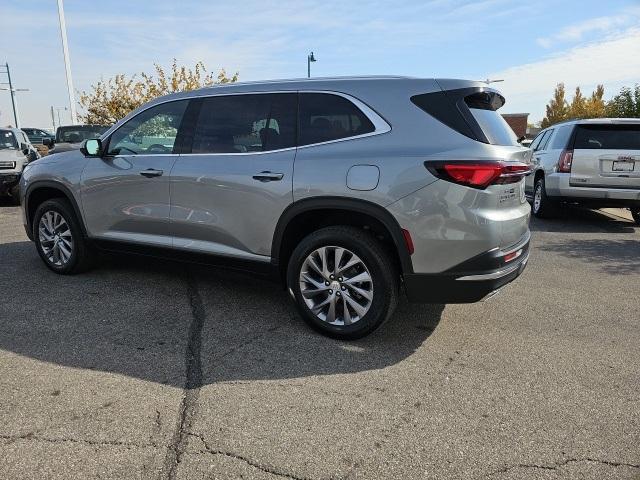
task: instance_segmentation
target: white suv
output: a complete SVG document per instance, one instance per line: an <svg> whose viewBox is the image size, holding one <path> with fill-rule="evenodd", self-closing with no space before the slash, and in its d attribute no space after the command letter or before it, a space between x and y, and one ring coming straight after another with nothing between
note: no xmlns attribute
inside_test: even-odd
<svg viewBox="0 0 640 480"><path fill-rule="evenodd" d="M540 217L552 216L557 206L562 203L571 203L593 208L620 207L630 209L636 223L640 225L640 119L589 119L570 121L554 125L540 132L531 145L530 160L535 173L526 178L525 192L533 201L533 215Z"/></svg>

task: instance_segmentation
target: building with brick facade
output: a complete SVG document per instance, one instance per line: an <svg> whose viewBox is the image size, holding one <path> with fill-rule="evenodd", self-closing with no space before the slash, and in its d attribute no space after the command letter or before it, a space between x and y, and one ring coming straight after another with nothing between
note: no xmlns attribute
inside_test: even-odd
<svg viewBox="0 0 640 480"><path fill-rule="evenodd" d="M510 113L506 114L502 114L503 117L512 129L518 138L525 137L527 134L527 125L528 117L529 113Z"/></svg>

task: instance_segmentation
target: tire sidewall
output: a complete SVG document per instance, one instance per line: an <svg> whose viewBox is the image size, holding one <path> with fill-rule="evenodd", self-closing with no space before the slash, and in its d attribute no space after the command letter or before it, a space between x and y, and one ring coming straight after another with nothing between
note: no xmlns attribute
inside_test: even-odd
<svg viewBox="0 0 640 480"><path fill-rule="evenodd" d="M71 273L78 264L82 248L82 233L76 221L75 216L63 201L54 200L50 200L41 204L36 210L33 223L33 232L34 240L38 253L48 268L57 273L64 274ZM53 264L49 261L44 252L41 244L38 230L40 220L44 214L49 211L54 211L61 215L69 226L72 235L73 243L73 247L70 259L66 264L59 266Z"/></svg>
<svg viewBox="0 0 640 480"><path fill-rule="evenodd" d="M534 186L534 197L533 206L532 210L534 215L538 216L544 211L545 205L545 196L544 179L540 178L536 182ZM536 208L535 198L538 192L540 189L540 201L539 205L537 209Z"/></svg>
<svg viewBox="0 0 640 480"><path fill-rule="evenodd" d="M287 285L304 320L314 328L333 337L343 339L353 339L362 337L379 327L388 317L392 306L391 291L394 287L388 276L394 274L386 270L385 262L380 258L363 242L354 237L350 237L325 229L314 233L304 239L293 252L287 271ZM353 324L346 326L332 325L319 319L307 306L300 289L299 275L304 261L313 251L324 246L336 246L348 249L359 257L364 263L372 277L373 291L374 293L372 303L365 316Z"/></svg>

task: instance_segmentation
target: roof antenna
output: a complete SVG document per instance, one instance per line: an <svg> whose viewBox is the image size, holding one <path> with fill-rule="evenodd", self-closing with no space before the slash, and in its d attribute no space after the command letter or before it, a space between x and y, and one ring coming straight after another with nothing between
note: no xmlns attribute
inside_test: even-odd
<svg viewBox="0 0 640 480"><path fill-rule="evenodd" d="M503 79L491 79L487 78L487 79L483 81L484 83L488 84L502 82L505 80Z"/></svg>

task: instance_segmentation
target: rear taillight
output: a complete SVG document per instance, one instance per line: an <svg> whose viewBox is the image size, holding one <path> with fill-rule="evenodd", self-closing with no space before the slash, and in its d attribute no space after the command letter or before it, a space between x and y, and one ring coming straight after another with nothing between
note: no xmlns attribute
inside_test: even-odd
<svg viewBox="0 0 640 480"><path fill-rule="evenodd" d="M450 162L425 162L425 167L432 173L439 178L463 185L475 188L484 189L493 184L505 184L518 182L525 176L530 173L530 167L526 164L518 162L486 161L452 161Z"/></svg>
<svg viewBox="0 0 640 480"><path fill-rule="evenodd" d="M560 156L558 163L558 172L569 173L571 172L572 161L573 157L573 150L563 150Z"/></svg>

